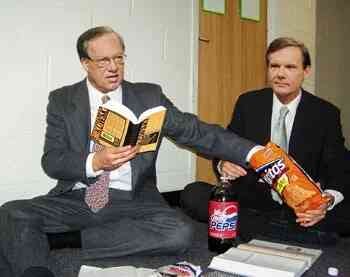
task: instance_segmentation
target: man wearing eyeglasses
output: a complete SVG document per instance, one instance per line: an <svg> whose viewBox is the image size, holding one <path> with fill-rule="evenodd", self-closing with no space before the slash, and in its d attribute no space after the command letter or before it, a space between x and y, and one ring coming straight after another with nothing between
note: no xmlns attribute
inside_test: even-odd
<svg viewBox="0 0 350 277"><path fill-rule="evenodd" d="M49 248L82 247L83 258L87 260L118 257L127 255L146 254L156 255L181 253L187 249L191 242L192 230L184 221L178 212L170 208L165 202L156 187L156 162L158 151L137 154L137 146L110 147L94 150L95 145L89 137L98 107L106 100L120 101L138 115L146 109L161 105L168 109L160 140L165 135L180 144L207 155L233 161L244 166L256 145L216 126L200 122L194 115L179 111L162 92L158 85L146 83L131 83L124 80L125 46L121 36L108 27L96 27L85 32L78 38L77 49L81 63L87 74L87 78L75 84L58 89L50 93L47 111L47 125L42 166L47 175L58 180L56 186L46 195L29 200L14 201L7 203L0 209L1 223L0 230L4 230L1 240L2 251L17 276L30 266L46 266ZM107 184L108 189L103 202L90 201L95 197L92 188L102 188L102 183ZM93 197L86 197L89 191Z"/></svg>

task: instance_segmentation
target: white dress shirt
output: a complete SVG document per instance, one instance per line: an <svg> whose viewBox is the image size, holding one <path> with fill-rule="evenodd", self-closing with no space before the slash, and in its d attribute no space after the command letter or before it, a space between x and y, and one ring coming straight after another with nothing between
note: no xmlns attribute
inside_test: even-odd
<svg viewBox="0 0 350 277"><path fill-rule="evenodd" d="M131 175L132 175L130 162L127 162L118 168L110 172L110 183L109 187L111 188L129 191L132 189L131 180ZM87 84L89 96L91 117L91 126L94 126L94 124L98 109L102 104L102 96L107 95L99 91L90 83L87 78ZM93 157L95 153L90 153L88 156L86 162L86 174L88 178L96 177L103 173L103 169L96 172L93 170L92 161ZM122 87L120 86L115 90L107 93L111 100L115 101L122 102ZM73 189L78 189L86 187L86 185L80 182L75 185ZM92 151L93 142L91 140L90 145L90 152Z"/></svg>

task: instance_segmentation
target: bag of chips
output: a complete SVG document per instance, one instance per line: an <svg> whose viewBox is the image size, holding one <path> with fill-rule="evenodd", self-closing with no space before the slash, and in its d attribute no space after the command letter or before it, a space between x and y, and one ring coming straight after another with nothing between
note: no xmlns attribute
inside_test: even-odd
<svg viewBox="0 0 350 277"><path fill-rule="evenodd" d="M296 212L304 212L311 209L317 209L322 204L328 201L322 197L322 191L311 178L285 151L275 144L270 141L266 146L266 147L253 154L250 163L251 167L260 175L262 179L272 187L280 196L283 201Z"/></svg>

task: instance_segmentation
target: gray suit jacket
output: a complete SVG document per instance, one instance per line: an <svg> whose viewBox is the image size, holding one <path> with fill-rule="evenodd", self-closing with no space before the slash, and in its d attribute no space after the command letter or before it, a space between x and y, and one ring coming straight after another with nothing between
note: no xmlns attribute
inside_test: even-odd
<svg viewBox="0 0 350 277"><path fill-rule="evenodd" d="M87 178L85 170L86 159L89 153L90 117L90 107L86 79L78 83L55 90L50 93L47 111L47 127L45 139L44 152L42 159L42 167L48 176L58 180L57 185L48 193L52 195L59 195L71 190L75 183L82 182L88 185L95 182L95 178ZM227 131L216 125L211 125L199 121L195 115L179 111L163 93L158 85L146 83L131 83L124 80L122 84L123 94L123 104L129 107L137 116L147 109L160 105L166 107L167 113L161 137L167 136L178 144L192 149L205 155L218 157L243 164L247 154L254 144L247 140L240 138L233 133ZM131 199L135 193L146 190L156 191L156 169L155 165L159 148L155 151L139 154L131 160L132 176L132 192L119 191L120 199Z"/></svg>

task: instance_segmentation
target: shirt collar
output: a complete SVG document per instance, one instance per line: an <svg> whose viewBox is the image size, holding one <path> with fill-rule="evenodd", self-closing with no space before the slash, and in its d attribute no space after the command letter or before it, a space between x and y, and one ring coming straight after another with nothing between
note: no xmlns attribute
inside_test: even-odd
<svg viewBox="0 0 350 277"><path fill-rule="evenodd" d="M282 106L286 106L288 109L290 114L291 114L295 115L296 111L301 99L302 93L301 89L299 92L299 93L296 98L291 101L291 102L286 105L282 104L278 98L275 94L274 92L273 95L273 111L277 111L278 112Z"/></svg>
<svg viewBox="0 0 350 277"><path fill-rule="evenodd" d="M122 86L120 86L116 89L107 93L104 93L95 88L88 79L89 78L86 78L87 82L87 86L89 94L90 104L90 105L94 105L100 106L102 103L102 96L107 95L109 96L111 100L117 101L121 103L122 103Z"/></svg>

